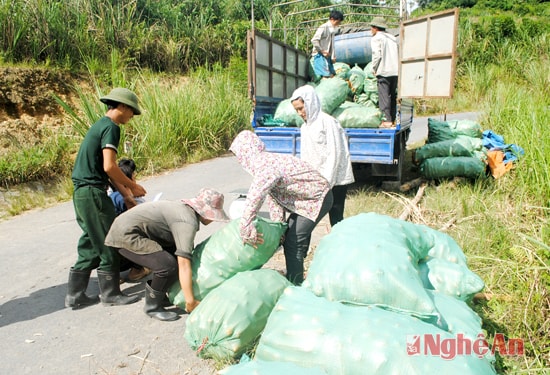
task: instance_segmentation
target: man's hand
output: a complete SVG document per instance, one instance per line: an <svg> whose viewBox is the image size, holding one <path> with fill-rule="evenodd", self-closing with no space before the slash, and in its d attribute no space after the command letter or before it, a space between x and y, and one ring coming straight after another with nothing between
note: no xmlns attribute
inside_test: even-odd
<svg viewBox="0 0 550 375"><path fill-rule="evenodd" d="M125 204L127 209L130 209L136 206L137 204L137 203L134 198L130 196L126 196L125 198L124 196L124 204Z"/></svg>
<svg viewBox="0 0 550 375"><path fill-rule="evenodd" d="M135 184L135 186L130 187L130 189L134 197L141 197L145 195L146 194L146 190L140 185L139 184Z"/></svg>
<svg viewBox="0 0 550 375"><path fill-rule="evenodd" d="M191 313L200 303L200 301L198 300L193 299L192 301L186 302L185 308L186 312Z"/></svg>

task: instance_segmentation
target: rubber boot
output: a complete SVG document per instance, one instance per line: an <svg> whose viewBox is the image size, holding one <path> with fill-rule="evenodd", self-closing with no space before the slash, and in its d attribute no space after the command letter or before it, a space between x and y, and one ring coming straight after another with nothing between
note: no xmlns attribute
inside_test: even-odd
<svg viewBox="0 0 550 375"><path fill-rule="evenodd" d="M68 289L65 299L65 307L71 307L73 310L78 308L95 304L99 302L98 296L88 297L85 293L89 281L91 270L76 270L72 267L69 274Z"/></svg>
<svg viewBox="0 0 550 375"><path fill-rule="evenodd" d="M133 303L138 301L140 297L136 295L137 296L128 296L124 294L120 291L120 285L119 281L120 277L120 273L118 271L116 272L97 270L97 274L99 282L101 302L105 305L111 305L109 306L120 305L125 305Z"/></svg>
<svg viewBox="0 0 550 375"><path fill-rule="evenodd" d="M151 317L163 321L171 321L175 320L179 318L178 314L174 312L166 311L163 306L165 300L166 292L157 291L151 288L149 280L146 284L145 297L145 301L144 312Z"/></svg>

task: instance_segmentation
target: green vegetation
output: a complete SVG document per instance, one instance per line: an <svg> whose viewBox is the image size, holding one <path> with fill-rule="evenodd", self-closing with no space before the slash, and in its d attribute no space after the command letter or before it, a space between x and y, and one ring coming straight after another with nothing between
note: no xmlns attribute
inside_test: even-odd
<svg viewBox="0 0 550 375"><path fill-rule="evenodd" d="M2 37L0 41L0 61L13 62L31 62L61 66L69 69L82 70L85 66L102 66L108 61L112 51L117 51L128 65L156 71L186 72L197 66L220 62L227 65L232 55L244 55L246 27L242 24L249 18L249 4L238 1L195 0L182 2L173 0L158 1L140 0L125 1L1 0L0 5L0 29Z"/></svg>
<svg viewBox="0 0 550 375"><path fill-rule="evenodd" d="M239 131L247 126L252 108L246 96L246 86L244 82L235 80L235 76L245 76L245 66L241 60L225 68L215 65L211 70L197 69L185 77L145 75L138 75L134 81L130 82L120 78L116 85L134 88L140 100L140 105L147 110L122 127L121 143L124 155L134 158L142 173L151 174L167 169L178 167L189 162L194 162L221 155L226 152L231 140ZM96 99L107 93L109 89L101 90L98 82L94 81L95 92L78 92L83 115L58 98L58 102L65 108L73 125L73 130L82 137L90 126L105 113L105 106Z"/></svg>
<svg viewBox="0 0 550 375"><path fill-rule="evenodd" d="M0 1L0 63L37 63L88 72L94 90L77 89L78 102L75 106L58 99L67 111L70 127L57 132L41 144L21 145L17 152L0 157L0 180L3 187L43 179L61 181L52 194L59 199L69 199L71 190L69 178L73 158L83 133L105 110L97 98L116 84L136 89L145 112L123 127L123 143L132 144L121 156L135 157L144 175L223 154L234 134L248 126L251 107L246 95L246 77L244 53L249 5L235 1L114 1L110 2L66 1ZM482 126L504 136L506 142L522 146L526 152L514 169L496 181L490 178L473 181L442 181L429 184L418 208L412 212L410 220L446 230L464 249L472 269L485 279L487 299L476 300L472 307L483 317L489 340L497 333L525 340L525 357L498 356L497 370L504 373L540 373L550 366L550 223L550 100L550 3L533 1L487 1L475 2L429 1L425 4L437 10L445 6L469 6L461 11L456 84L454 99L425 101L416 107L427 111L416 115L447 112L480 111ZM411 196L384 193L373 187L366 187L349 198L346 216L369 210L398 217ZM14 214L45 203L44 195L23 193L12 198L10 212ZM265 30L270 1L255 2L258 26ZM282 15L275 12L276 27L281 27ZM173 73L188 72L184 78Z"/></svg>
<svg viewBox="0 0 550 375"><path fill-rule="evenodd" d="M430 114L446 111L475 110L483 114L481 121L483 129L490 129L504 136L506 142L522 146L526 152L512 171L495 181L491 178L475 181L443 181L438 184L430 183L418 208L412 211L411 220L435 228L448 228L447 232L463 247L472 269L483 277L486 285L487 300L477 300L472 307L482 316L490 343L496 333L502 333L508 338L524 339L526 355L522 357L497 356L498 373L542 373L550 367L550 340L547 333L550 329L550 189L550 134L547 125L550 121L550 45L548 23L527 18L519 22L509 15L495 17L463 18L460 27L459 60L455 97L451 100L434 100L423 103ZM347 205L347 216L369 210L398 217L412 197L394 196L371 188L353 195ZM499 28L494 25L509 25Z"/></svg>

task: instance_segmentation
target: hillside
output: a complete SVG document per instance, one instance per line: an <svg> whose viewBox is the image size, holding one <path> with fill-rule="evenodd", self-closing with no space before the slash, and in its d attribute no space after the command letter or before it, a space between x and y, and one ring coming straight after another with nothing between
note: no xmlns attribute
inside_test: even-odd
<svg viewBox="0 0 550 375"><path fill-rule="evenodd" d="M71 101L71 89L77 81L75 77L52 69L36 68L2 67L0 73L0 155L4 155L15 149L19 149L24 146L37 145L47 138L50 130L55 131L64 125L62 108L55 101L52 95L56 95L67 101Z"/></svg>

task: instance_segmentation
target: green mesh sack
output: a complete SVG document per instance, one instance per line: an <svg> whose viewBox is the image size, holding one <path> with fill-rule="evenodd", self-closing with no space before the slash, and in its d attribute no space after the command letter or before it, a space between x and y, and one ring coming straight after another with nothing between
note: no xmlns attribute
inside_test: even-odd
<svg viewBox="0 0 550 375"><path fill-rule="evenodd" d="M432 118L428 118L428 134L427 143L435 143L437 142L451 140L455 138L455 136L452 131L447 122L443 121L439 121Z"/></svg>
<svg viewBox="0 0 550 375"><path fill-rule="evenodd" d="M348 79L351 92L353 94L357 95L363 92L363 88L365 79L365 74L363 70L356 65L352 68L350 70Z"/></svg>
<svg viewBox="0 0 550 375"><path fill-rule="evenodd" d="M460 135L463 135L476 138L482 138L482 132L481 127L477 122L470 120L463 120L441 121L432 118L428 118L428 136L427 143L432 143L449 140L453 139Z"/></svg>
<svg viewBox="0 0 550 375"><path fill-rule="evenodd" d="M184 336L190 346L200 357L229 361L239 356L251 347L264 329L267 319L284 289L292 284L278 272L270 269L257 270L241 272L225 281L205 297L195 310L188 317Z"/></svg>
<svg viewBox="0 0 550 375"><path fill-rule="evenodd" d="M321 103L321 107L324 112L330 114L343 103L346 99L348 95L349 91L349 87L346 81L336 77L333 78L323 79L315 89L315 90L319 97Z"/></svg>
<svg viewBox="0 0 550 375"><path fill-rule="evenodd" d="M428 143L421 147L415 150L415 162L420 163L426 159L434 157L459 156L464 156L471 157L475 156L475 151L479 151L483 149L482 139L460 135L453 139L432 143Z"/></svg>
<svg viewBox="0 0 550 375"><path fill-rule="evenodd" d="M298 127L303 124L303 120L297 113L289 98L283 100L279 103L273 116L274 119L282 121L289 126L294 126Z"/></svg>
<svg viewBox="0 0 550 375"><path fill-rule="evenodd" d="M482 333L482 321L478 314L470 308L466 302L438 292L430 290L428 293L433 299L436 306L444 318L447 325L446 331L454 335L463 334L464 336L475 340L478 334Z"/></svg>
<svg viewBox="0 0 550 375"><path fill-rule="evenodd" d="M366 78L366 79L375 80L376 82L376 78L373 72L372 66L372 62L370 62L365 66L364 70Z"/></svg>
<svg viewBox="0 0 550 375"><path fill-rule="evenodd" d="M358 95L355 95L353 99L355 103L371 108L377 108L377 105L370 100L370 94L364 92Z"/></svg>
<svg viewBox="0 0 550 375"><path fill-rule="evenodd" d="M326 371L316 368L305 368L293 363L254 360L249 362L241 363L228 367L218 372L219 375L286 375L284 374L293 375L327 375Z"/></svg>
<svg viewBox="0 0 550 375"><path fill-rule="evenodd" d="M415 375L436 374L454 374L458 375L471 374L481 375L496 374L490 359L485 357L479 358L476 353L457 355L450 360L432 353L425 353L423 343L426 337L443 340L457 340L455 335L407 315L370 306L352 306L330 301L316 296L304 288L298 287L288 287L280 298L269 318L256 350L254 360L263 361L285 361L308 367L317 367L332 375L376 375L399 374Z"/></svg>
<svg viewBox="0 0 550 375"><path fill-rule="evenodd" d="M420 164L420 173L425 177L431 179L457 177L464 177L473 179L485 176L486 164L477 157L457 156L459 157L437 157L426 159Z"/></svg>
<svg viewBox="0 0 550 375"><path fill-rule="evenodd" d="M371 92L369 97L370 101L374 103L377 107L378 106L379 100L379 96L378 92Z"/></svg>
<svg viewBox="0 0 550 375"><path fill-rule="evenodd" d="M445 233L436 230L432 228L426 227L426 233L430 236L434 246L430 248L427 255L431 258L435 258L462 265L467 266L467 260L463 251L456 241L452 237ZM426 260L427 258L422 259Z"/></svg>
<svg viewBox="0 0 550 375"><path fill-rule="evenodd" d="M432 289L442 294L447 295L462 301L470 301L474 295L482 291L485 285L482 279L465 265L459 264L436 258L430 258L419 262L419 273L426 289Z"/></svg>
<svg viewBox="0 0 550 375"><path fill-rule="evenodd" d="M233 220L194 248L192 260L192 268L193 292L195 297L201 301L208 293L225 281L239 272L261 268L272 256L279 247L281 237L287 229L287 223L274 222L258 216L255 221L258 232L263 234L264 243L255 248L247 244L243 244L239 230L240 219ZM176 281L169 289L168 294L170 301L185 310L185 302L179 281Z"/></svg>
<svg viewBox="0 0 550 375"><path fill-rule="evenodd" d="M343 128L376 128L380 127L382 114L378 108L367 106L352 102L346 101L335 110L332 114L340 123Z"/></svg>
<svg viewBox="0 0 550 375"><path fill-rule="evenodd" d="M336 72L336 77L346 80L349 78L350 71L350 67L348 64L341 62L337 62L333 64L335 72Z"/></svg>
<svg viewBox="0 0 550 375"><path fill-rule="evenodd" d="M434 246L433 237L427 234L429 228L375 213L369 213L347 218L333 227L330 233L321 240L316 250L303 285L317 295L333 301L364 305L375 305L389 310L403 312L435 324L440 324L440 315L424 288L416 267L419 260L427 256L430 249Z"/></svg>
<svg viewBox="0 0 550 375"><path fill-rule="evenodd" d="M366 77L364 81L363 90L364 92L369 93L373 92L378 93L378 86L376 78L370 78Z"/></svg>
<svg viewBox="0 0 550 375"><path fill-rule="evenodd" d="M447 121L450 127L455 135L463 135L475 138L482 138L482 132L481 125L475 121L471 120L467 120L451 120Z"/></svg>

